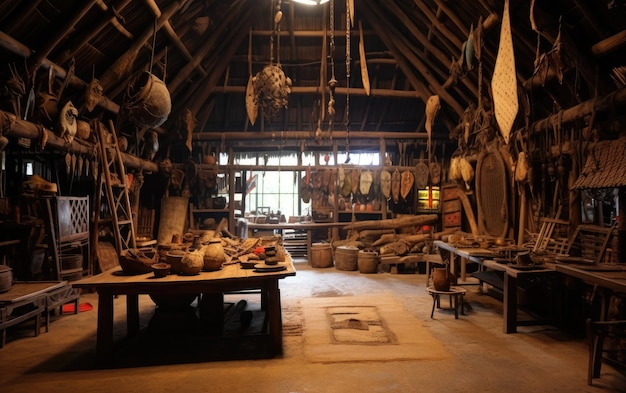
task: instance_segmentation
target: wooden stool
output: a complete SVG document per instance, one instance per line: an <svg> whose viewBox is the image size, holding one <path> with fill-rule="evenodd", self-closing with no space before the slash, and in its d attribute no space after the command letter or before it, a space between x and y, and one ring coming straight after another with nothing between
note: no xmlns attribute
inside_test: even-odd
<svg viewBox="0 0 626 393"><path fill-rule="evenodd" d="M448 291L441 291L435 290L434 286L430 286L426 288L428 293L432 296L433 300L433 304L431 312L431 319L433 318L435 307L440 308L440 296L445 295L449 296L450 302L450 309L454 309L455 315L455 319L458 319L459 300L460 301L461 313L462 315L466 315L464 313L463 298L467 290L457 286L451 286Z"/></svg>

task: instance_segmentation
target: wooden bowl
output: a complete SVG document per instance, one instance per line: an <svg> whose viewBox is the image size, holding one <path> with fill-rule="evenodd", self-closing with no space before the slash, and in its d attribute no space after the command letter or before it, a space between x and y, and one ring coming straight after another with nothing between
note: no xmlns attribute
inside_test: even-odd
<svg viewBox="0 0 626 393"><path fill-rule="evenodd" d="M167 263L156 263L150 266L153 272L155 277L161 278L166 276L170 273L171 269L171 265Z"/></svg>

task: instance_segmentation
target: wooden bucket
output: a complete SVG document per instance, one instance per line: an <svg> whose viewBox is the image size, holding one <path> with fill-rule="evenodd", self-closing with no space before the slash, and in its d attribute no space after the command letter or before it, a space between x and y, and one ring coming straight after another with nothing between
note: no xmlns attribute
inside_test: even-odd
<svg viewBox="0 0 626 393"><path fill-rule="evenodd" d="M347 246L340 246L336 248L335 253L334 265L337 270L350 271L354 271L358 270L358 254L359 250L357 247Z"/></svg>
<svg viewBox="0 0 626 393"><path fill-rule="evenodd" d="M332 267L333 265L332 249L330 243L315 243L311 245L309 256L309 262L313 268L325 268Z"/></svg>
<svg viewBox="0 0 626 393"><path fill-rule="evenodd" d="M379 256L377 252L360 250L358 253L358 269L360 273L369 274L373 273L377 273L378 269L379 260Z"/></svg>

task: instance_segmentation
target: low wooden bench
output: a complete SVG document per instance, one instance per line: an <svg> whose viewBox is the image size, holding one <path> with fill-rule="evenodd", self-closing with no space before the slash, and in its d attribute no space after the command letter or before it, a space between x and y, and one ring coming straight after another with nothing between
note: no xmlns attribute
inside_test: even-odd
<svg viewBox="0 0 626 393"><path fill-rule="evenodd" d="M41 325L41 316L45 318L46 333L48 331L50 315L57 308L68 302L75 302L75 313L78 309L78 301L79 295L78 291L70 286L67 281L30 281L26 282L17 282L6 292L0 294L0 348L3 347L6 341L6 329L31 319L35 319L34 330L34 335L39 336Z"/></svg>

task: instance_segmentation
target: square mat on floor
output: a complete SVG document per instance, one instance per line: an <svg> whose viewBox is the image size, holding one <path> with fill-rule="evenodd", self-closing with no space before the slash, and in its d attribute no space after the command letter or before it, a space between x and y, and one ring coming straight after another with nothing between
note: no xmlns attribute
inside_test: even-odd
<svg viewBox="0 0 626 393"><path fill-rule="evenodd" d="M382 294L380 295L311 298L300 301L304 319L303 335L305 355L309 361L326 363L335 362L370 361L417 359L432 360L449 359L450 355L439 340L434 337L422 323L411 315L390 295Z"/></svg>

